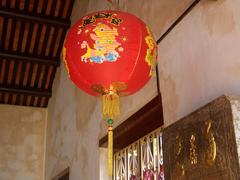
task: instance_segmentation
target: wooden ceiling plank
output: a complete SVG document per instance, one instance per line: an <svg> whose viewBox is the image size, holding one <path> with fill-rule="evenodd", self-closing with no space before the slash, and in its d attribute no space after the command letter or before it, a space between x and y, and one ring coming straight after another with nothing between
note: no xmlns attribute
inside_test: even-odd
<svg viewBox="0 0 240 180"><path fill-rule="evenodd" d="M6 6L5 7L6 9L10 9L11 5L11 1L9 0L6 1Z"/></svg>
<svg viewBox="0 0 240 180"><path fill-rule="evenodd" d="M42 97L51 97L52 94L51 91L45 91L47 90L43 91L44 90L39 91L38 89L28 88L22 88L2 87L1 85L0 90L0 92L5 93L19 94L22 95L22 94L25 95L30 95Z"/></svg>
<svg viewBox="0 0 240 180"><path fill-rule="evenodd" d="M38 58L29 56L19 55L12 54L4 52L0 52L0 60L2 57L2 59L6 58L7 59L13 59L17 61L21 61L34 63L50 65L59 67L58 66L60 65L60 61L59 63L58 59L44 58Z"/></svg>
<svg viewBox="0 0 240 180"><path fill-rule="evenodd" d="M47 44L45 51L45 56L49 56L50 51L50 47L52 43L52 41L54 37L53 36L56 30L56 29L53 25L50 30L50 32Z"/></svg>
<svg viewBox="0 0 240 180"><path fill-rule="evenodd" d="M0 85L1 83L1 76L3 75L1 75L3 70L2 69L3 63L3 59L0 58Z"/></svg>
<svg viewBox="0 0 240 180"><path fill-rule="evenodd" d="M62 18L63 14L63 11L65 6L66 0L60 0L61 3L60 6L58 14L58 16L56 17L61 18Z"/></svg>
<svg viewBox="0 0 240 180"><path fill-rule="evenodd" d="M3 27L3 22L4 18L2 17L0 17L0 27ZM0 28L0 43L1 45L1 41L3 28Z"/></svg>
<svg viewBox="0 0 240 180"><path fill-rule="evenodd" d="M36 107L37 107L37 102L39 97L38 96L34 96L34 101L33 106Z"/></svg>
<svg viewBox="0 0 240 180"><path fill-rule="evenodd" d="M39 2L40 4L40 1L38 0L39 1L34 0L33 11L34 14L37 14L38 12L38 6L40 6Z"/></svg>
<svg viewBox="0 0 240 180"><path fill-rule="evenodd" d="M46 65L42 65L40 75L38 82L36 82L37 84L36 83L34 87L41 89L42 88L42 84L44 76L46 76L46 70L47 66Z"/></svg>
<svg viewBox="0 0 240 180"><path fill-rule="evenodd" d="M8 47L9 50L13 51L14 47L14 43L16 28L16 20L13 19L12 22L11 30L10 33L11 31L9 41L10 43Z"/></svg>
<svg viewBox="0 0 240 180"><path fill-rule="evenodd" d="M18 95L14 94L13 93L12 100L11 104L14 105L16 104L16 100L17 96Z"/></svg>
<svg viewBox="0 0 240 180"><path fill-rule="evenodd" d="M33 76L34 64L32 63L30 63L29 67L29 71L27 81L27 87L31 87L31 83Z"/></svg>
<svg viewBox="0 0 240 180"><path fill-rule="evenodd" d="M29 50L29 54L33 54L34 48L35 45L39 45L37 44L36 44L36 40L38 37L37 38L37 33L39 25L40 24L36 24L36 22L34 25L32 37L30 44Z"/></svg>
<svg viewBox="0 0 240 180"><path fill-rule="evenodd" d="M46 12L47 7L48 3L48 1L46 0L44 0L43 3L41 14L43 16L47 15L45 14Z"/></svg>
<svg viewBox="0 0 240 180"><path fill-rule="evenodd" d="M29 106L30 104L30 106L34 106L34 102L35 96L29 96L31 97L30 102Z"/></svg>
<svg viewBox="0 0 240 180"><path fill-rule="evenodd" d="M11 18L9 18L8 21L8 25L6 26L7 28L5 29L7 29L5 42L4 49L7 50L9 49L10 39L11 31L12 27L12 23L13 19Z"/></svg>
<svg viewBox="0 0 240 180"><path fill-rule="evenodd" d="M33 96L27 96L26 102L26 106L30 106L31 101L31 97Z"/></svg>
<svg viewBox="0 0 240 180"><path fill-rule="evenodd" d="M48 2L45 12L47 16L50 16L50 13L52 4L52 0L48 0Z"/></svg>
<svg viewBox="0 0 240 180"><path fill-rule="evenodd" d="M24 62L23 61L21 69L20 78L19 86L22 86L24 81L25 74L26 68L26 64L28 63Z"/></svg>
<svg viewBox="0 0 240 180"><path fill-rule="evenodd" d="M4 7L6 6L6 1L8 0L2 0L1 2L1 6Z"/></svg>
<svg viewBox="0 0 240 180"><path fill-rule="evenodd" d="M3 84L4 80L4 75L6 70L5 65L6 67L6 59L2 59L2 68L0 72L0 84Z"/></svg>
<svg viewBox="0 0 240 180"><path fill-rule="evenodd" d="M34 1L36 0L30 0L28 9L29 10L27 11L32 13L33 11L34 5Z"/></svg>
<svg viewBox="0 0 240 180"><path fill-rule="evenodd" d="M58 49L62 47L62 45L60 45L60 41L63 34L61 33L63 33L63 29L61 27L58 31L56 42L54 46L53 55L53 57L57 57L57 53Z"/></svg>
<svg viewBox="0 0 240 180"><path fill-rule="evenodd" d="M69 0L70 2L67 13L66 18L66 19L70 19L71 14L72 12L74 1L75 0Z"/></svg>
<svg viewBox="0 0 240 180"><path fill-rule="evenodd" d="M44 108L48 107L49 98L45 98L45 100L43 106Z"/></svg>
<svg viewBox="0 0 240 180"><path fill-rule="evenodd" d="M7 104L8 102L9 94L8 93L4 93L4 101L3 99L4 104Z"/></svg>
<svg viewBox="0 0 240 180"><path fill-rule="evenodd" d="M21 71L23 63L22 61L19 61L17 69L17 72L15 82L15 86L19 86L20 82L21 75Z"/></svg>
<svg viewBox="0 0 240 180"><path fill-rule="evenodd" d="M58 35L59 29L55 28L52 40L50 46L50 52L49 50L50 54L49 56L54 57L54 48L56 44L56 42Z"/></svg>
<svg viewBox="0 0 240 180"><path fill-rule="evenodd" d="M45 83L43 80L43 85L44 89L48 89L49 87L50 80L52 76L51 76L53 71L53 67L51 66L49 66L48 71L46 74L46 78L45 81L46 79Z"/></svg>
<svg viewBox="0 0 240 180"><path fill-rule="evenodd" d="M23 105L23 103L24 95L20 94L19 93L20 98L19 99L19 105Z"/></svg>
<svg viewBox="0 0 240 180"><path fill-rule="evenodd" d="M30 87L33 88L35 83L37 80L36 81L37 72L39 68L39 65L38 64L34 64L33 71L33 73L30 84Z"/></svg>
<svg viewBox="0 0 240 180"><path fill-rule="evenodd" d="M39 14L41 14L43 6L43 4L45 0L39 0L38 3L37 7L37 11L34 12L37 12Z"/></svg>
<svg viewBox="0 0 240 180"><path fill-rule="evenodd" d="M19 52L22 46L23 38L23 37L25 29L26 24L23 20L23 22L21 22L20 29L19 37L17 47L17 48Z"/></svg>
<svg viewBox="0 0 240 180"><path fill-rule="evenodd" d="M45 56L45 53L48 42L50 32L51 26L47 25L46 26L46 30L45 37L44 38L42 47L41 56Z"/></svg>
<svg viewBox="0 0 240 180"><path fill-rule="evenodd" d="M41 53L43 48L44 39L46 34L46 29L47 29L46 25L43 25L42 27L42 31L40 37L39 35L40 39L39 37L39 43L37 53L38 56L42 54Z"/></svg>
<svg viewBox="0 0 240 180"><path fill-rule="evenodd" d="M25 52L29 52L31 40L32 40L33 28L34 30L34 24L32 23L29 24L29 29L27 37L26 45Z"/></svg>
<svg viewBox="0 0 240 180"><path fill-rule="evenodd" d="M38 97L37 103L37 107L41 107L42 97Z"/></svg>
<svg viewBox="0 0 240 180"><path fill-rule="evenodd" d="M24 11L27 12L28 10L28 8L30 0L24 0Z"/></svg>
<svg viewBox="0 0 240 180"><path fill-rule="evenodd" d="M13 9L17 10L20 9L20 2L22 1L18 0L15 2L15 8Z"/></svg>
<svg viewBox="0 0 240 180"><path fill-rule="evenodd" d="M20 95L18 94L16 94L16 100L15 104L18 105L20 105Z"/></svg>
<svg viewBox="0 0 240 180"><path fill-rule="evenodd" d="M6 60L5 67L4 79L3 84L6 85L7 85L8 78L9 74L9 67L10 61L8 60Z"/></svg>
<svg viewBox="0 0 240 180"><path fill-rule="evenodd" d="M5 104L4 103L4 99L5 93L1 93L2 95L1 99L1 103Z"/></svg>
<svg viewBox="0 0 240 180"><path fill-rule="evenodd" d="M4 47L6 39L7 28L3 28L2 33L0 47L1 50L5 48ZM8 18L4 18L3 21L3 27L7 27L8 25Z"/></svg>
<svg viewBox="0 0 240 180"><path fill-rule="evenodd" d="M40 80L41 70L42 72L43 65L41 65L39 64L37 68L36 76L35 81L33 86L34 88L38 88L38 84Z"/></svg>
<svg viewBox="0 0 240 180"><path fill-rule="evenodd" d="M64 20L52 17L42 16L37 14L34 16L33 16L26 12L24 13L17 12L12 11L8 11L0 9L0 16L8 17L16 19L22 19L31 22L46 24L58 27L69 28L70 26L70 20Z"/></svg>
<svg viewBox="0 0 240 180"><path fill-rule="evenodd" d="M53 17L55 12L57 8L58 2L57 4L57 0L52 0L52 2L50 12L50 16Z"/></svg>
<svg viewBox="0 0 240 180"><path fill-rule="evenodd" d="M17 73L19 65L19 62L15 61L14 62L14 67L12 75L11 84L14 84L15 86L15 82L17 78Z"/></svg>
<svg viewBox="0 0 240 180"><path fill-rule="evenodd" d="M62 35L61 38L59 45L61 47L62 47L64 42L66 31L67 33L67 29L63 29ZM58 48L57 55L57 57L60 57L62 50L62 48Z"/></svg>
<svg viewBox="0 0 240 180"><path fill-rule="evenodd" d="M26 46L28 37L28 33L30 28L30 23L28 22L26 22L24 32L23 34L23 38L21 46L21 53L23 54L26 50Z"/></svg>
<svg viewBox="0 0 240 180"><path fill-rule="evenodd" d="M55 10L53 15L54 17L58 17L58 13L59 14L62 3L63 3L62 0L55 0L57 1L56 4Z"/></svg>
<svg viewBox="0 0 240 180"><path fill-rule="evenodd" d="M43 97L42 96L41 101L40 107L44 107L45 102L46 98L47 97Z"/></svg>
<svg viewBox="0 0 240 180"><path fill-rule="evenodd" d="M13 95L11 94L9 94L8 99L7 105L8 104L12 104L12 99Z"/></svg>
<svg viewBox="0 0 240 180"><path fill-rule="evenodd" d="M10 7L11 9L15 9L16 4L16 0L11 0L11 4Z"/></svg>
<svg viewBox="0 0 240 180"><path fill-rule="evenodd" d="M49 73L47 73L49 70L50 66L46 66L44 70L44 72L41 84L42 84L41 87L41 89L44 89L47 79L47 74Z"/></svg>
<svg viewBox="0 0 240 180"><path fill-rule="evenodd" d="M38 49L41 36L43 28L43 25L41 24L39 24L38 27L36 38L33 50L34 54L37 54L38 53Z"/></svg>
<svg viewBox="0 0 240 180"><path fill-rule="evenodd" d="M23 82L21 84L24 88L28 86L27 82L28 84L28 80L30 68L31 63L26 63L26 67L23 77L24 75Z"/></svg>
<svg viewBox="0 0 240 180"><path fill-rule="evenodd" d="M18 43L20 36L19 38L20 33L21 21L17 21L16 24L16 30L14 36L14 40L12 46L12 50L16 52L17 50Z"/></svg>
<svg viewBox="0 0 240 180"><path fill-rule="evenodd" d="M49 84L47 89L52 89L53 83L56 73L57 68L55 67L54 66L50 77Z"/></svg>
<svg viewBox="0 0 240 180"><path fill-rule="evenodd" d="M27 95L23 95L23 101L21 105L22 105L26 106L27 104L27 98L28 96Z"/></svg>
<svg viewBox="0 0 240 180"><path fill-rule="evenodd" d="M13 73L14 65L15 64L13 60L10 60L9 63L9 72L7 81L7 85L9 85L10 87L11 83L13 77Z"/></svg>

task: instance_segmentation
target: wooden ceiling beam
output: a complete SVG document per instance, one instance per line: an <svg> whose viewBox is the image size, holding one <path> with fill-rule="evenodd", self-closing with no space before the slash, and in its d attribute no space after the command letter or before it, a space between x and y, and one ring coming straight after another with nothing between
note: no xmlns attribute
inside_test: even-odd
<svg viewBox="0 0 240 180"><path fill-rule="evenodd" d="M57 18L50 17L34 14L34 16L30 14L19 12L21 11L12 11L0 9L0 16L13 18L16 19L21 19L33 22L37 22L41 24L48 24L54 26L59 26L65 28L63 29L67 29L69 28L71 24L70 20L64 20Z"/></svg>
<svg viewBox="0 0 240 180"><path fill-rule="evenodd" d="M41 64L52 65L57 67L61 64L60 63L59 59L55 58L56 59L50 58L45 58L47 57L41 58L33 57L22 55L17 54L17 55L10 53L12 54L5 52L0 52L0 59L10 59L18 61L25 61L33 63L37 63Z"/></svg>
<svg viewBox="0 0 240 180"><path fill-rule="evenodd" d="M14 94L18 94L22 95L20 94L35 96L44 97L48 97L49 99L52 95L52 92L50 91L42 90L36 89L38 90L27 88L29 89L20 89L20 88L18 89L14 87L15 88L7 87L0 87L0 92L5 93Z"/></svg>

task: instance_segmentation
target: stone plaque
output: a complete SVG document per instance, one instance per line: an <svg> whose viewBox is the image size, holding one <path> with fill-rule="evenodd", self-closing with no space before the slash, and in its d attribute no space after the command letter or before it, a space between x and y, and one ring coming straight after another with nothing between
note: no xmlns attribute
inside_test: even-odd
<svg viewBox="0 0 240 180"><path fill-rule="evenodd" d="M240 180L240 173L237 146L237 136L235 135L236 127L236 123L234 119L235 116L232 110L233 103L230 102L234 99L229 97L223 96L210 103L168 127L163 130L163 144L164 166L165 176L167 180Z"/></svg>

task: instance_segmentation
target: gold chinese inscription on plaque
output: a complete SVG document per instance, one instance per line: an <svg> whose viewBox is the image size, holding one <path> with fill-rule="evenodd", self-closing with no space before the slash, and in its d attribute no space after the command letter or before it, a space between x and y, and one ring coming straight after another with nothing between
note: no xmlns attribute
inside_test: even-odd
<svg viewBox="0 0 240 180"><path fill-rule="evenodd" d="M214 164L216 157L217 150L217 146L215 140L214 134L211 128L212 128L212 123L210 119L206 121L205 120L204 126L202 130L205 140L208 142L208 147L205 152L204 157L205 155L205 162L208 164L206 165L212 166Z"/></svg>
<svg viewBox="0 0 240 180"><path fill-rule="evenodd" d="M190 138L190 151L189 149L190 154L189 156L190 158L190 162L192 165L196 165L198 161L197 152L196 137L195 133L194 135L193 133Z"/></svg>
<svg viewBox="0 0 240 180"><path fill-rule="evenodd" d="M183 144L182 140L179 135L179 133L176 137L175 142L175 154L176 164L177 170L177 174L181 176L184 176L185 172L185 168L184 167L183 162L181 162L181 158L183 151L182 153L183 149L183 145L181 144Z"/></svg>
<svg viewBox="0 0 240 180"><path fill-rule="evenodd" d="M178 134L176 135L175 140L174 150L176 172L179 176L184 176L185 174L185 168L184 155L186 158L187 156L187 163L188 161L190 165L196 165L201 162L205 162L208 166L212 166L215 162L217 151L217 146L212 128L212 123L210 119L207 120L203 122L200 133L192 132L188 138L187 143L189 143L189 145L184 144L183 141L182 137ZM198 143L201 143L198 141L203 141L206 145L202 151L199 149L200 147ZM184 154L184 149L188 147L189 148L186 152L188 152L188 155L186 156ZM199 160L203 158L203 161Z"/></svg>

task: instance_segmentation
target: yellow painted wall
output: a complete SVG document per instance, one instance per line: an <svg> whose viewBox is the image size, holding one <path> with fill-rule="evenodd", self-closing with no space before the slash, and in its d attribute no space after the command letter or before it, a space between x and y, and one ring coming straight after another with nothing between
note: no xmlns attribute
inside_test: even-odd
<svg viewBox="0 0 240 180"><path fill-rule="evenodd" d="M45 153L46 115L46 110L38 108L20 107L16 106L0 105L0 180L43 180L44 174L44 157Z"/></svg>

